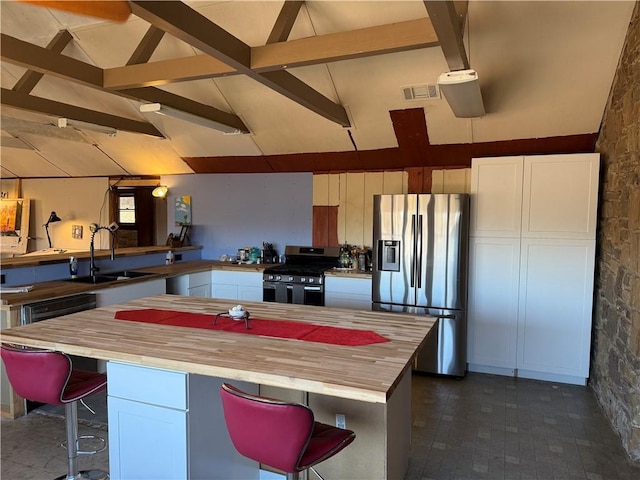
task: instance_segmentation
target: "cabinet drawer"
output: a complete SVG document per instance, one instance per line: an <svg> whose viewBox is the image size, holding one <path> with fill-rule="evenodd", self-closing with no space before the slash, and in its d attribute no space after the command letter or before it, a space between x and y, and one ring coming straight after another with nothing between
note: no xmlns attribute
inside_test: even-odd
<svg viewBox="0 0 640 480"><path fill-rule="evenodd" d="M198 287L204 285L209 285L211 282L211 271L202 271L204 272L191 273L188 277L188 288Z"/></svg>
<svg viewBox="0 0 640 480"><path fill-rule="evenodd" d="M327 276L325 279L325 292L334 292L343 293L347 292L350 294L371 296L372 288L372 278L351 278Z"/></svg>
<svg viewBox="0 0 640 480"><path fill-rule="evenodd" d="M220 284L252 286L262 286L262 273L256 272L235 272L214 270L212 273L212 283Z"/></svg>
<svg viewBox="0 0 640 480"><path fill-rule="evenodd" d="M187 373L178 372L148 367L137 366L109 361L107 365L108 384L107 388L109 396L117 397L182 410L187 410Z"/></svg>

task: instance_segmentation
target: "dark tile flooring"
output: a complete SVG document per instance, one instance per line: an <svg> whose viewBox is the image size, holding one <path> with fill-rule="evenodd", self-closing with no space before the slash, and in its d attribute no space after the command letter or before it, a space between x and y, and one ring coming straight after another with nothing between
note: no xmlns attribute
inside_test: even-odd
<svg viewBox="0 0 640 480"><path fill-rule="evenodd" d="M469 480L473 479L538 480L582 479L593 480L640 480L640 464L632 464L622 447L621 441L610 425L590 388L556 383L471 373L462 380L443 377L413 376L413 432L410 465L405 480Z"/></svg>
<svg viewBox="0 0 640 480"><path fill-rule="evenodd" d="M413 376L413 425L410 464L405 480L471 480L476 479L499 480L575 480L640 480L640 465L631 464L623 449L620 440L610 425L589 388L505 377L471 373L461 380L421 375ZM64 439L64 424L59 412L46 408L15 420L1 420L1 462L0 479L5 480L42 480L54 478L64 472L66 453L59 445ZM104 396L93 396L89 405L98 411L95 417L79 406L80 433L106 436L105 414L106 402ZM99 468L108 471L108 457L105 452L92 457L81 457L81 468ZM338 480L347 480L352 477L347 474Z"/></svg>

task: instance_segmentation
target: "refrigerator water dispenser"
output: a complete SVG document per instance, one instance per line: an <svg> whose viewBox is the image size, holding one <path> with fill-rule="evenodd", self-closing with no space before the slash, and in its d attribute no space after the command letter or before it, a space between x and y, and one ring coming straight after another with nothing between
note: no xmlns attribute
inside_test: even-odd
<svg viewBox="0 0 640 480"><path fill-rule="evenodd" d="M378 269L384 271L393 271L400 272L400 260L401 256L400 251L400 240L379 240L379 245L378 252L379 256L378 261Z"/></svg>

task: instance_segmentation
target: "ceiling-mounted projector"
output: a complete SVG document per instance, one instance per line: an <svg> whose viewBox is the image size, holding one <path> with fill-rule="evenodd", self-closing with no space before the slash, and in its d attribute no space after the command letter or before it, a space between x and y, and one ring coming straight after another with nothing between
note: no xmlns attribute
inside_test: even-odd
<svg viewBox="0 0 640 480"><path fill-rule="evenodd" d="M443 93L453 112L456 117L465 118L479 117L485 115L485 111L481 94L477 72L474 70L460 70L441 74L438 78L437 82L441 92Z"/></svg>

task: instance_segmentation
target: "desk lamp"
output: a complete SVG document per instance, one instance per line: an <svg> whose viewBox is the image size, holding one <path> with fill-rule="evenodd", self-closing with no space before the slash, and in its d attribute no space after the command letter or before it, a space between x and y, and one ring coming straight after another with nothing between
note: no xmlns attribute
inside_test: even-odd
<svg viewBox="0 0 640 480"><path fill-rule="evenodd" d="M61 219L57 216L55 211L52 211L48 220L44 225L46 231L49 247L50 248L52 248L52 243L50 237L48 228L50 223L52 223L61 221Z"/></svg>

